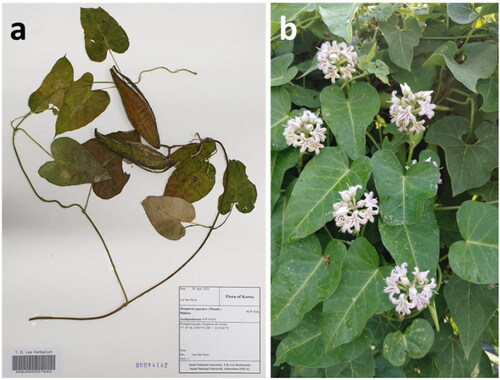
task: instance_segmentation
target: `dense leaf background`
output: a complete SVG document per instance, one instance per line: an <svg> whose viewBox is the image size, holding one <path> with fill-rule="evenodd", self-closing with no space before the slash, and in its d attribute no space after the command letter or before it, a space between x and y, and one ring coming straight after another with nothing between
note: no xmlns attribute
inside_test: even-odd
<svg viewBox="0 0 500 380"><path fill-rule="evenodd" d="M348 4L280 3L271 5L271 210L272 290L271 321L273 377L491 377L498 373L498 63L498 4ZM383 289L391 268L404 262L427 271L439 283L430 308L399 318ZM432 90L432 103L438 106L423 135L416 140L401 132L391 121L388 109L392 91L402 94L399 86L406 82L414 92ZM340 200L339 191L360 183L366 192L373 191L379 202L380 214L357 237L341 233L333 220L332 205ZM298 148L288 146L283 135L285 123L307 109L318 114L327 128L327 138L319 154L310 153L300 154ZM353 80L330 82L318 68L317 51L323 42L333 40L353 45L358 55L357 71ZM294 41L280 40L280 16L296 25L298 33Z"/></svg>

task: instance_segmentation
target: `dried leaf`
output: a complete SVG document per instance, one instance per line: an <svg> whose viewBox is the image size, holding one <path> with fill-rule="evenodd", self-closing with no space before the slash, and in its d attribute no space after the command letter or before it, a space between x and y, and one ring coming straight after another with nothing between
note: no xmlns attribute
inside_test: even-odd
<svg viewBox="0 0 500 380"><path fill-rule="evenodd" d="M164 172L173 166L172 160L164 156L164 155L148 146L139 142L122 140L100 134L96 129L95 134L97 140L111 150L120 156L129 160L146 170L154 172Z"/></svg>
<svg viewBox="0 0 500 380"><path fill-rule="evenodd" d="M99 161L97 161L91 153L80 144L71 138L64 137L52 141L51 149L54 160L46 163L39 168L39 175L51 183L60 186L65 186L76 185L86 183L94 183L108 180L111 178L108 172Z"/></svg>
<svg viewBox="0 0 500 380"><path fill-rule="evenodd" d="M93 77L91 73L85 73L79 80L75 82L66 90L63 103L56 124L56 135L66 132L78 129L90 123L106 109L110 101L109 94L102 90L98 90L92 91Z"/></svg>
<svg viewBox="0 0 500 380"><path fill-rule="evenodd" d="M107 55L107 50L111 50L117 53L123 53L129 48L129 41L126 33L116 20L112 17L103 9L101 7L97 8L81 8L80 17L81 25L84 30L85 48L90 59L97 62L103 62Z"/></svg>
<svg viewBox="0 0 500 380"><path fill-rule="evenodd" d="M219 197L218 206L219 212L224 215L228 213L235 203L238 210L243 213L248 213L253 210L257 196L257 191L255 186L248 178L245 165L239 161L235 160L229 160L223 179L224 187L224 193Z"/></svg>
<svg viewBox="0 0 500 380"><path fill-rule="evenodd" d="M48 75L44 79L40 87L30 95L28 104L32 112L36 113L40 113L50 108L56 111L56 108L60 110L63 104L64 96L67 89L73 82L73 68L69 60L64 56L59 59L54 65ZM49 107L52 103L53 107Z"/></svg>
<svg viewBox="0 0 500 380"><path fill-rule="evenodd" d="M114 65L110 71L114 82L122 100L127 115L132 125L141 135L147 142L157 149L160 148L160 141L155 116L148 102L142 93L134 83L127 77L118 71Z"/></svg>
<svg viewBox="0 0 500 380"><path fill-rule="evenodd" d="M185 229L181 222L191 222L195 217L195 210L192 204L183 199L174 197L164 196L149 196L141 203L151 223L158 233L169 240L177 240L181 238L185 235Z"/></svg>
<svg viewBox="0 0 500 380"><path fill-rule="evenodd" d="M193 143L185 145L180 148L168 156L174 163L175 167L176 166L181 163L185 160L192 157L201 157L205 161L209 159L214 153L216 151L216 147L215 142L211 139L207 138L203 139L201 143Z"/></svg>
<svg viewBox="0 0 500 380"><path fill-rule="evenodd" d="M93 184L93 190L96 195L103 199L109 199L119 194L127 183L130 175L123 172L122 165L123 158L115 153L99 142L94 138L84 143L83 146L92 153L92 154L106 169L112 177L108 180ZM107 135L116 139L139 142L140 138L139 134L135 131L130 132L118 132Z"/></svg>

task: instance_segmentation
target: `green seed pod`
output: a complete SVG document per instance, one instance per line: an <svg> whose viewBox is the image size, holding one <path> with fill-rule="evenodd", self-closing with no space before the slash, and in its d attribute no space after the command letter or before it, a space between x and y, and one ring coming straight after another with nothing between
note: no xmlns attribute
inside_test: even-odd
<svg viewBox="0 0 500 380"><path fill-rule="evenodd" d="M120 156L129 160L144 169L153 172L164 172L174 165L174 161L148 146L141 143L132 141L120 140L101 134L95 129L95 139Z"/></svg>

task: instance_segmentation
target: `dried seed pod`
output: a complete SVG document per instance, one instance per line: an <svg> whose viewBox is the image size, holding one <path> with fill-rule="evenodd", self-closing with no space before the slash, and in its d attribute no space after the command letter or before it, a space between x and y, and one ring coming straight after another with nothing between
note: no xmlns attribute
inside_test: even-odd
<svg viewBox="0 0 500 380"><path fill-rule="evenodd" d="M147 100L135 84L127 77L120 72L118 70L114 65L110 70L113 80L121 97L127 115L132 125L150 145L156 148L160 148L160 141L155 116Z"/></svg>
<svg viewBox="0 0 500 380"><path fill-rule="evenodd" d="M124 140L120 140L101 134L95 129L95 136L98 141L120 156L129 160L144 169L153 172L164 172L174 165L174 161L148 146L138 142Z"/></svg>

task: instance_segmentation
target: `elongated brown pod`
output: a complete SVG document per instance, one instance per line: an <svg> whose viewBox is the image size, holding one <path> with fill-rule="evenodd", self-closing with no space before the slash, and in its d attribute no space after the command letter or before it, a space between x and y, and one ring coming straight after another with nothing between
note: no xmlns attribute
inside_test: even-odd
<svg viewBox="0 0 500 380"><path fill-rule="evenodd" d="M147 100L135 84L127 77L120 72L118 70L114 65L110 70L112 77L120 95L127 115L132 125L149 144L156 148L160 148L160 141L155 116Z"/></svg>

